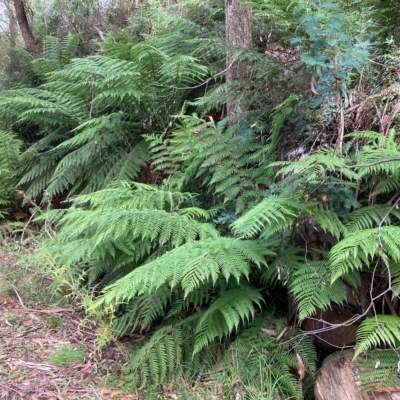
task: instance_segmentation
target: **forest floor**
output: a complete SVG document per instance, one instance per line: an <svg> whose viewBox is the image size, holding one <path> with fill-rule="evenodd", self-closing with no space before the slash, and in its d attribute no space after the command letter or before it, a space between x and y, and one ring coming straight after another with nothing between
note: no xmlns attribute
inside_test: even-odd
<svg viewBox="0 0 400 400"><path fill-rule="evenodd" d="M87 319L78 305L68 304L64 297L56 296L51 285L52 281L41 271L29 264L29 254L35 251L34 244L5 238L0 246L0 399L12 400L22 399L33 400L46 399L50 400L99 399L106 400L110 399L139 400L144 398L134 394L127 394L121 389L108 387L109 378L118 373L126 361L128 350L121 345L111 344L99 350L96 345L97 327L95 323Z"/></svg>

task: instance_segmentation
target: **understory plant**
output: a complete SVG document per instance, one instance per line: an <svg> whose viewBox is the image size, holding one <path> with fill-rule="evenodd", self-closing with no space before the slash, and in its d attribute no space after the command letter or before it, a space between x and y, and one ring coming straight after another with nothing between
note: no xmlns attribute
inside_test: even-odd
<svg viewBox="0 0 400 400"><path fill-rule="evenodd" d="M361 274L372 272L386 275L385 289L370 299L364 317L386 293L398 296L400 250L399 217L397 191L400 153L396 132L392 130L387 137L368 131L350 135L345 155L339 156L334 148L321 149L295 162L276 162L271 155L272 140L262 145L251 135L240 135L237 126L227 126L225 122L203 121L196 117L182 116L173 134L167 137L146 136L154 167L164 170L163 184L151 185L120 181L100 191L74 197L71 208L49 212L47 219L58 226L60 233L45 245L45 251L59 264L70 269L88 285L96 284L100 291L88 309L114 310L113 331L117 337L129 332L143 333L144 337L126 370L128 383L138 389L150 384L158 384L182 376L186 379L218 379L213 371L226 370L225 379L239 380L242 389L249 393L268 390L285 398L301 398L312 382L316 369L316 354L309 338L294 325L281 321L288 311L285 298L288 292L296 305L299 322L311 316L319 309L326 310L334 303L346 304L348 287L361 291ZM356 354L380 344L395 346L399 337L396 316L387 319L376 315L365 320L360 327ZM311 225L331 238L331 246L325 249L312 248L313 243L300 245L297 239L303 224ZM360 150L357 145L360 140L365 144Z"/></svg>
<svg viewBox="0 0 400 400"><path fill-rule="evenodd" d="M17 203L18 196L16 192L17 176L17 167L19 160L19 153L22 142L14 135L8 132L0 131L0 220L6 217L13 205Z"/></svg>
<svg viewBox="0 0 400 400"><path fill-rule="evenodd" d="M350 108L356 78L360 89L370 44L348 27L353 23L337 4L299 1L281 12L299 22L290 63L279 43L269 43L269 35L260 28L261 51L248 49L238 52L238 62L248 64L250 80L229 85L222 80L226 54L222 35L207 35L208 26L219 33L223 25L218 4L207 4L208 21L194 8L194 19L184 18L178 6L174 15L153 11L154 25L134 43L123 33L106 38L98 54L74 60L66 50L75 48L78 38L70 36L63 41L47 39L47 51L32 65L41 84L37 87L20 87L0 92L0 115L3 124L26 141L19 163L19 184L28 195L60 206L40 217L58 233L44 243L39 257L53 268L53 275L73 292L84 291L86 311L109 318L99 342L124 336L136 338L133 354L124 372L125 387L138 391L176 380L219 387L227 397L300 399L310 393L316 374L316 348L301 327L303 322L332 307L350 307L350 294L359 300L352 321L360 323L354 355L383 362L365 367L366 379L378 385L400 383L392 374L399 343L400 239L400 161L399 135L396 130L397 88L388 77L386 88ZM295 92L305 92L311 84L312 97L302 101L286 87L271 94L275 76L293 77L300 69L306 72ZM224 113L228 86L234 86L232 94L246 103L247 118L235 125ZM344 119L355 112L358 128L369 125L378 129L349 133ZM262 15L264 2L257 2L257 19ZM309 146L300 146L301 138L308 134ZM276 74L269 66L281 63ZM392 78L395 60L388 66Z"/></svg>

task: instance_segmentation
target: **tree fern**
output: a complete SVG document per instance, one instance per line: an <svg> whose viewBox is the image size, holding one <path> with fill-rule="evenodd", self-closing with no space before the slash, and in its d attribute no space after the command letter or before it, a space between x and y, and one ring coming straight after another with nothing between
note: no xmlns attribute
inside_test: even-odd
<svg viewBox="0 0 400 400"><path fill-rule="evenodd" d="M141 138L147 129L164 130L169 123L169 115L178 112L184 99L177 97L178 102L165 102L164 97L168 95L168 85L183 86L199 81L207 74L207 69L191 56L181 55L169 55L147 43L140 43L130 47L131 56L129 61L103 55L98 55L73 60L50 73L42 75L46 80L39 89L24 89L2 92L0 99L0 113L10 125L17 123L32 127L40 139L22 155L22 178L20 182L27 194L38 198L46 188L46 196L50 199L67 191L71 193L91 192L105 187L109 182L119 179L135 179L148 158L146 147ZM66 39L61 48L61 57L67 56L71 43ZM151 113L159 108L160 112L156 116Z"/></svg>

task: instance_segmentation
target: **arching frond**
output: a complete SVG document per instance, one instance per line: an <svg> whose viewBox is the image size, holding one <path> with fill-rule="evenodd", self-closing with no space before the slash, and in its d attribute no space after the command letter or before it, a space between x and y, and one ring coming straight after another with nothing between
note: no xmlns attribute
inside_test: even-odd
<svg viewBox="0 0 400 400"><path fill-rule="evenodd" d="M361 370L358 377L363 388L368 391L374 391L377 387L382 388L397 388L400 384L400 379L398 375L398 366L400 359L397 349L371 349L364 352L361 357L358 357L356 361Z"/></svg>
<svg viewBox="0 0 400 400"><path fill-rule="evenodd" d="M400 319L398 316L388 315L377 315L373 317L365 319L361 324L357 332L357 343L354 356L355 358L366 350L380 346L385 346L387 345L393 348L398 348L400 341Z"/></svg>
<svg viewBox="0 0 400 400"><path fill-rule="evenodd" d="M314 314L318 308L325 310L333 303L342 304L346 302L347 296L346 290L342 281L337 280L331 284L331 272L327 261L310 261L304 260L303 266L292 273L288 284L290 292L298 306L300 321Z"/></svg>
<svg viewBox="0 0 400 400"><path fill-rule="evenodd" d="M394 222L393 219L394 216L397 221L400 217L400 212L395 209L391 209L391 207L387 205L379 204L374 204L376 205L366 206L354 211L347 216L346 228L351 232L359 231L365 229L369 229L373 228L382 224L383 226L388 225Z"/></svg>
<svg viewBox="0 0 400 400"><path fill-rule="evenodd" d="M248 238L262 233L266 237L291 226L293 222L299 217L304 207L298 200L297 198L287 198L276 196L269 196L247 212L233 224L233 230L239 235Z"/></svg>
<svg viewBox="0 0 400 400"><path fill-rule="evenodd" d="M194 352L197 353L204 348L216 340L221 340L229 336L241 326L245 325L254 317L255 311L255 305L261 307L262 296L258 290L244 285L239 286L241 287L234 288L220 294L218 298L212 302L209 308L202 314L196 327L196 339Z"/></svg>
<svg viewBox="0 0 400 400"><path fill-rule="evenodd" d="M117 301L128 301L135 296L152 292L166 283L172 288L179 286L186 296L205 282L215 283L221 275L227 280L232 277L239 282L241 278L249 276L250 262L260 265L264 263L262 255L264 250L261 243L224 238L214 238L191 242L176 248L156 259L138 268L105 289L104 294L98 303L108 303Z"/></svg>
<svg viewBox="0 0 400 400"><path fill-rule="evenodd" d="M395 226L382 226L381 228L365 229L360 231L352 232L332 248L330 255L330 264L332 271L332 281L336 280L342 275L351 270L360 270L368 266L378 257L396 262L400 262L400 229Z"/></svg>

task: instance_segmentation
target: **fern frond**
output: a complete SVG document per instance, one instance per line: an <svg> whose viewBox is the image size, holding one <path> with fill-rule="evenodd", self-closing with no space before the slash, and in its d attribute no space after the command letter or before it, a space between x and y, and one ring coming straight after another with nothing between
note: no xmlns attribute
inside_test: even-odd
<svg viewBox="0 0 400 400"><path fill-rule="evenodd" d="M330 177L339 172L350 182L359 180L359 175L350 169L343 158L338 157L334 150L335 149L325 149L319 150L298 161L292 162L276 162L269 165L272 167L281 167L276 175L285 177L279 185L287 185L296 180L304 186L308 184L312 185L319 184L329 176L330 178L327 182L335 180ZM340 184L344 184L343 180Z"/></svg>
<svg viewBox="0 0 400 400"><path fill-rule="evenodd" d="M357 339L354 357L355 358L366 350L380 346L389 346L393 348L398 348L400 344L400 317L391 315L377 315L373 317L365 319L361 324L357 332Z"/></svg>
<svg viewBox="0 0 400 400"><path fill-rule="evenodd" d="M173 212L175 208L180 213L184 213L185 208L179 209L178 204L183 207L192 206L194 197L191 193L185 193L171 190L167 187L157 187L140 183L120 180L113 183L107 188L87 195L82 195L74 197L74 204L77 206L83 206L90 204L93 209L100 210L106 210L113 207L125 210L139 209L142 210L149 210L153 209ZM206 210L199 211L198 213L206 212Z"/></svg>
<svg viewBox="0 0 400 400"><path fill-rule="evenodd" d="M157 320L157 318L163 317L166 313L167 306L170 304L173 294L168 286L166 285L156 290L153 294L149 295L148 294L140 296L131 300L127 306L123 316L116 320L113 325L113 331L116 335L116 337L120 337L128 331L134 332L135 330L143 331L151 327L152 323Z"/></svg>
<svg viewBox="0 0 400 400"><path fill-rule="evenodd" d="M223 277L227 280L232 277L239 282L242 277L247 277L249 273L250 262L260 265L265 262L262 255L265 250L261 243L236 240L228 238L212 238L188 243L178 247L150 262L137 268L132 272L106 288L98 304L123 301L128 301L138 295L152 292L163 285L168 284L170 288L180 287L186 296L205 282L215 284L219 277Z"/></svg>
<svg viewBox="0 0 400 400"><path fill-rule="evenodd" d="M15 191L17 182L17 173L16 168L19 161L19 150L22 144L21 141L16 138L16 136L8 132L0 131L0 218L4 218L10 210L9 207L16 199L16 195Z"/></svg>
<svg viewBox="0 0 400 400"><path fill-rule="evenodd" d="M182 329L171 325L167 325L159 329L153 334L148 342L142 345L135 355L130 361L128 367L125 372L125 376L130 379L131 384L138 389L142 388L148 383L158 384L171 379L181 371L183 361L181 349L183 340L190 340L190 338L184 338L182 334Z"/></svg>
<svg viewBox="0 0 400 400"><path fill-rule="evenodd" d="M330 253L330 264L332 271L332 283L342 275L351 270L360 270L364 267L368 266L376 257L380 257L386 260L392 260L395 262L400 262L400 229L395 226L382 226L381 228L369 229L353 232L343 239L333 247Z"/></svg>
<svg viewBox="0 0 400 400"><path fill-rule="evenodd" d="M124 376L128 383L136 389L142 388L146 385L156 385L161 384L166 381L171 381L179 376L187 379L190 381L203 372L210 364L215 362L211 356L211 351L203 351L193 356L194 337L194 326L198 319L196 314L175 325L166 325L156 330L153 334L150 339L145 341L130 360L124 372Z"/></svg>
<svg viewBox="0 0 400 400"><path fill-rule="evenodd" d="M342 281L337 280L331 284L331 272L327 261L305 261L302 267L293 272L289 280L289 289L298 307L300 321L314 314L317 308L325 310L330 307L331 303L343 304L347 298L347 294L346 289Z"/></svg>
<svg viewBox="0 0 400 400"><path fill-rule="evenodd" d="M400 151L396 149L377 148L368 148L366 145L357 155L357 163L354 167L358 172L361 177L371 176L373 174L394 174L399 172L400 164Z"/></svg>
<svg viewBox="0 0 400 400"><path fill-rule="evenodd" d="M249 238L261 233L266 237L280 230L283 230L292 225L292 224L301 213L304 207L296 198L285 198L277 196L269 196L251 209L240 218L232 225L234 230L238 235Z"/></svg>
<svg viewBox="0 0 400 400"><path fill-rule="evenodd" d="M398 375L398 364L400 360L397 348L393 350L372 349L366 352L360 357L356 361L361 368L361 370L358 377L363 388L368 391L373 391L377 388L396 388L400 386L400 379Z"/></svg>
<svg viewBox="0 0 400 400"><path fill-rule="evenodd" d="M206 122L196 117L191 117L180 115L180 121L171 138L168 138L161 142L154 138L150 138L153 163L158 170L165 168L179 189L196 180L215 196L223 196L224 203L233 204L238 215L263 196L258 186L264 185L272 176L267 170L266 161L263 154L259 151L261 147L251 134L243 135L236 135L239 126L226 127L227 121L222 121L215 125L213 121Z"/></svg>
<svg viewBox="0 0 400 400"><path fill-rule="evenodd" d="M400 218L400 214L398 210L391 210L391 206L380 204L376 204L374 205L366 206L354 211L347 216L346 228L347 228L349 232L354 232L359 231L365 229L370 229L380 225L381 224L384 226L393 224L392 216L395 216L397 220Z"/></svg>
<svg viewBox="0 0 400 400"><path fill-rule="evenodd" d="M346 227L334 212L329 210L325 210L321 208L316 208L312 207L310 211L311 218L317 223L322 230L330 232L337 240L342 236L346 235L347 231Z"/></svg>
<svg viewBox="0 0 400 400"><path fill-rule="evenodd" d="M194 350L195 354L217 340L221 340L230 336L236 330L250 321L254 317L255 311L255 305L261 308L262 296L258 290L242 284L240 287L234 288L220 294L218 298L212 302L210 306L201 316L196 328L196 340Z"/></svg>

